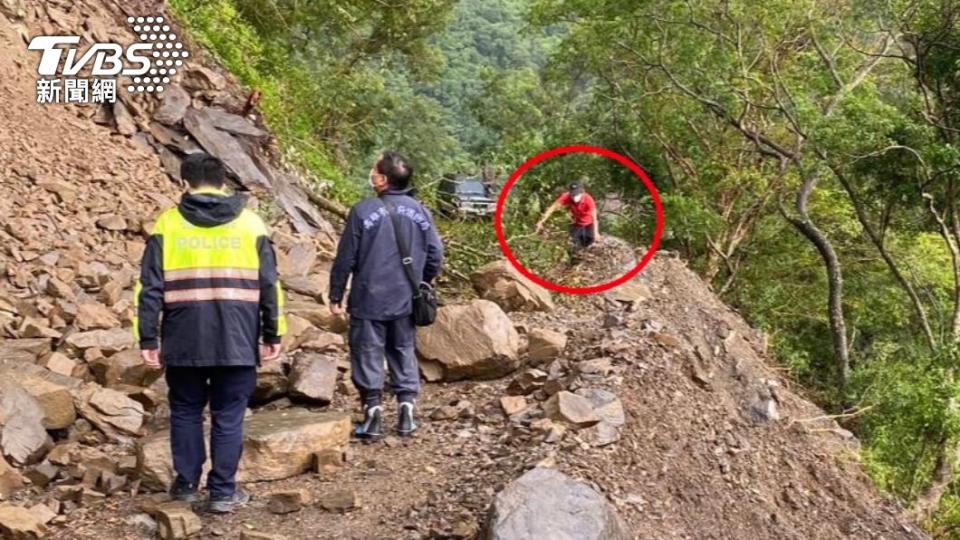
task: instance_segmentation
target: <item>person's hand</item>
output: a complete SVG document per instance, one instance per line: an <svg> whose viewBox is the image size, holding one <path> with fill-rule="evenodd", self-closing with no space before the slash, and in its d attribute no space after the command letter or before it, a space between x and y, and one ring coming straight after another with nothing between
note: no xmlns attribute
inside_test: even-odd
<svg viewBox="0 0 960 540"><path fill-rule="evenodd" d="M159 370L162 366L159 347L158 349L141 349L141 357L144 364L146 366L150 369Z"/></svg>
<svg viewBox="0 0 960 540"><path fill-rule="evenodd" d="M277 359L280 355L282 348L281 343L270 344L263 343L259 345L260 350L260 354L261 360L268 361Z"/></svg>
<svg viewBox="0 0 960 540"><path fill-rule="evenodd" d="M600 242L602 237L601 237L600 233L596 233L595 236L595 242L599 243Z"/></svg>
<svg viewBox="0 0 960 540"><path fill-rule="evenodd" d="M330 306L330 312L334 315L338 316L344 314L344 308L338 303L331 303Z"/></svg>
<svg viewBox="0 0 960 540"><path fill-rule="evenodd" d="M543 228L543 223L541 222L542 223L537 223L535 227L535 234L540 234Z"/></svg>

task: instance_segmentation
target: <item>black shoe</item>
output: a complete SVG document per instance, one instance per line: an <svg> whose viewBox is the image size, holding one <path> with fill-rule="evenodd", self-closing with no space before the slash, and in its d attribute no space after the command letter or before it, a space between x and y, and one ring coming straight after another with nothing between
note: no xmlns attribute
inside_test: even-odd
<svg viewBox="0 0 960 540"><path fill-rule="evenodd" d="M192 504L198 501L198 496L196 488L186 484L180 483L175 481L169 492L170 495L173 500Z"/></svg>
<svg viewBox="0 0 960 540"><path fill-rule="evenodd" d="M383 438L382 419L382 405L376 405L365 408L365 416L364 421L355 428L353 435L356 438L365 441L374 441Z"/></svg>
<svg viewBox="0 0 960 540"><path fill-rule="evenodd" d="M400 402L398 408L398 421L397 428L398 434L402 437L407 437L411 435L417 430L418 426L414 418L414 404L411 402Z"/></svg>
<svg viewBox="0 0 960 540"><path fill-rule="evenodd" d="M232 495L223 497L215 497L211 496L208 505L208 510L213 513L218 513L222 514L231 513L245 505L251 500L251 496L246 492L238 488Z"/></svg>

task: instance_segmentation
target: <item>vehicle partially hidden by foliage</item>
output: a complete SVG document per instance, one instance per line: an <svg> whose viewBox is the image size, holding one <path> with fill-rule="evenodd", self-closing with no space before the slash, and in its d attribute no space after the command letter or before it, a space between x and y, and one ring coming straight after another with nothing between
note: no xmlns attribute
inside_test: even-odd
<svg viewBox="0 0 960 540"><path fill-rule="evenodd" d="M496 206L495 194L491 186L484 181L482 177L463 174L448 174L441 179L437 193L438 206L441 214L450 218L489 217L494 214Z"/></svg>

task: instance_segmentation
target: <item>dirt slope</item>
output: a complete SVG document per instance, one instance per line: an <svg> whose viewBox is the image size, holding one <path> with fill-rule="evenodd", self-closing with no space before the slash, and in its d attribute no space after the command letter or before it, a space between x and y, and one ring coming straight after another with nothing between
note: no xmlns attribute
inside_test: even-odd
<svg viewBox="0 0 960 540"><path fill-rule="evenodd" d="M279 482L249 486L258 495L293 486L308 488L319 497L338 489L356 493L360 508L341 514L310 508L286 517L269 514L261 500L230 519L205 516L202 537L236 538L245 530L265 531L293 538L473 537L494 492L529 467L543 460L591 483L609 498L641 538L922 538L900 515L900 509L876 493L856 461L856 443L814 406L794 393L765 361L761 339L678 260L660 254L638 280L647 297L632 309L602 296L559 300L556 312L511 315L522 329L546 328L567 332L570 342L556 369L572 370L576 362L608 357L611 370L570 379L568 387L588 386L609 389L621 398L628 418L618 442L598 448L574 431L551 443L527 421L516 423L504 417L498 402L511 380L426 385L420 406L425 415L456 401L463 412L453 420L426 420L421 434L412 441L352 447L345 468L333 476L306 475ZM100 262L111 274L133 273L140 250L142 223L175 199L179 190L169 181L152 149L91 121L92 111L35 103L36 61L9 20L0 17L0 98L4 105L0 118L0 270L0 328L19 337L24 316L53 319L49 277L71 283ZM120 494L99 506L74 508L63 525L54 527L50 536L62 538L151 538L136 522L140 498ZM83 14L109 28L116 12L82 13L61 1L73 24L83 25ZM52 28L49 20L31 13L24 24L30 36ZM340 394L331 407L353 411L353 399ZM120 320L129 316L129 290L126 301L112 307ZM111 214L124 220L122 229L101 220ZM43 499L42 491L27 493L26 501Z"/></svg>

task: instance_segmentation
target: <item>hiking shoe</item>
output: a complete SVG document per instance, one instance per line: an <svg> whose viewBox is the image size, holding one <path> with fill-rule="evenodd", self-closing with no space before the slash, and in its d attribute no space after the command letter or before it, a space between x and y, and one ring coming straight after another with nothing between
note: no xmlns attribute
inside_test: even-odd
<svg viewBox="0 0 960 540"><path fill-rule="evenodd" d="M237 488L233 494L229 496L219 496L215 497L211 496L208 505L208 510L213 513L227 514L232 512L245 505L251 500L251 496L246 492Z"/></svg>
<svg viewBox="0 0 960 540"><path fill-rule="evenodd" d="M381 405L366 407L364 421L356 427L353 433L354 437L363 441L374 441L383 438L382 419L382 415L383 409Z"/></svg>
<svg viewBox="0 0 960 540"><path fill-rule="evenodd" d="M175 501L184 502L192 504L198 501L198 496L197 489L189 485L177 482L176 481L169 491L171 498Z"/></svg>
<svg viewBox="0 0 960 540"><path fill-rule="evenodd" d="M397 432L402 437L407 437L411 435L417 430L418 426L414 418L414 404L411 402L400 402L398 408L398 417Z"/></svg>

